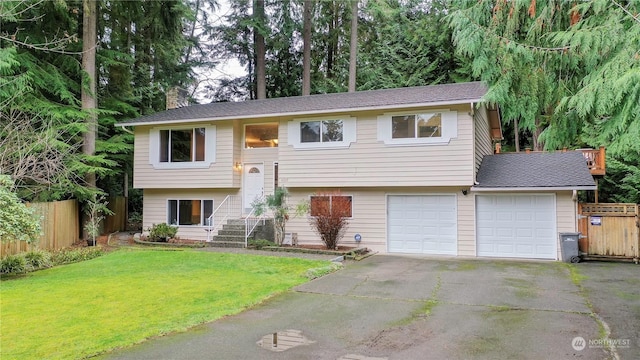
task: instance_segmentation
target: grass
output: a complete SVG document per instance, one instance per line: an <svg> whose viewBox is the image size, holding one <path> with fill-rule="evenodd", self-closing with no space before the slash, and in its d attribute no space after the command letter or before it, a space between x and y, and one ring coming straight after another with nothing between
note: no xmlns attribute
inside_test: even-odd
<svg viewBox="0 0 640 360"><path fill-rule="evenodd" d="M57 359L89 357L119 347L125 347L158 335L184 330L190 327L241 311L307 280L304 276L306 270L326 266L327 262L298 259L202 252L190 250L174 251L144 250L120 250L92 260L36 272L19 279L2 281L0 291L1 324L0 355L1 359Z"/></svg>

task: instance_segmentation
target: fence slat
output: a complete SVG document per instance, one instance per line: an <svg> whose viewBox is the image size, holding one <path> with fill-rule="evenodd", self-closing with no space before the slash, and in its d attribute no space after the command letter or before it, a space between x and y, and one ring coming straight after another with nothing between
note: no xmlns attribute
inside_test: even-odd
<svg viewBox="0 0 640 360"><path fill-rule="evenodd" d="M127 224L127 198L122 196L117 196L113 197L109 197L108 202L108 207L114 214L105 217L103 233L111 233L119 231L125 231Z"/></svg>
<svg viewBox="0 0 640 360"><path fill-rule="evenodd" d="M28 251L32 249L55 250L70 246L79 240L79 231L78 204L77 200L67 200L47 203L29 203L28 206L34 209L34 213L40 218L41 231L42 235L35 244L29 245L24 242L9 242L0 244L0 257L12 254Z"/></svg>
<svg viewBox="0 0 640 360"><path fill-rule="evenodd" d="M580 204L579 209L579 214L585 217L579 220L585 224L579 228L582 234L586 236L587 245L581 247L581 250L586 252L590 255L609 256L618 256L634 258L640 257L640 232L637 226L639 220L640 210L640 206L633 204L608 204Z"/></svg>

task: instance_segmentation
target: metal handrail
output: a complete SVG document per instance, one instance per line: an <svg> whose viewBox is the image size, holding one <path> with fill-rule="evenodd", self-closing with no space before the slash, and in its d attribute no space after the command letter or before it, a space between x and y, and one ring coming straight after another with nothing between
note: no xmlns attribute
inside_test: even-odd
<svg viewBox="0 0 640 360"><path fill-rule="evenodd" d="M220 229L222 225L224 225L225 221L229 219L234 211L235 204L237 196L235 195L227 195L224 199L207 219L206 221L207 241L208 242L212 241L211 240L212 233ZM217 220L215 218L222 216ZM239 213L236 215L240 215Z"/></svg>
<svg viewBox="0 0 640 360"><path fill-rule="evenodd" d="M258 225L260 223L264 224L264 212L257 217L252 216L257 212L255 206L248 215L244 218L245 224L245 247L249 246L248 245L248 238Z"/></svg>

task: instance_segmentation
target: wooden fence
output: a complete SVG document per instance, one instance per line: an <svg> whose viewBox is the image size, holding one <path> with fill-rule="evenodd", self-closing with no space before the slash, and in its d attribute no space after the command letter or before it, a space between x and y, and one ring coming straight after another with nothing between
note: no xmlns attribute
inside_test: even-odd
<svg viewBox="0 0 640 360"><path fill-rule="evenodd" d="M125 231L127 228L127 221L128 217L127 206L127 198L123 196L114 196L108 198L108 207L114 214L105 217L103 232L108 234L119 231Z"/></svg>
<svg viewBox="0 0 640 360"><path fill-rule="evenodd" d="M40 222L42 234L39 240L35 244L29 245L22 241L16 242L0 243L0 257L27 251L33 249L39 249L54 250L63 248L71 245L79 240L79 212L77 199L62 201L42 203L31 203L26 205L34 209L35 214L40 218Z"/></svg>
<svg viewBox="0 0 640 360"><path fill-rule="evenodd" d="M633 259L637 262L640 257L640 223L639 219L640 207L635 204L584 203L578 205L579 220L578 224L579 232L583 235L579 242L580 250L588 256L597 257L617 257Z"/></svg>

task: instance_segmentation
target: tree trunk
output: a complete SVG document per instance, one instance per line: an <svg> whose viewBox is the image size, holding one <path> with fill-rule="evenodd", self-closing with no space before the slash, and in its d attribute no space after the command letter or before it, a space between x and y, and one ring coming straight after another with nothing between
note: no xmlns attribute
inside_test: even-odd
<svg viewBox="0 0 640 360"><path fill-rule="evenodd" d="M255 0L254 5L254 14L258 26L254 28L254 35L256 59L256 93L257 99L266 99L266 86L265 41L262 32L265 25L264 0Z"/></svg>
<svg viewBox="0 0 640 360"><path fill-rule="evenodd" d="M516 117L514 120L514 134L515 140L514 145L515 143L515 148L516 152L520 152L519 133L519 127L518 120Z"/></svg>
<svg viewBox="0 0 640 360"><path fill-rule="evenodd" d="M305 0L304 3L303 17L304 21L303 26L303 67L302 90L302 95L310 95L310 90L311 46L311 23L312 7L313 3L312 0Z"/></svg>
<svg viewBox="0 0 640 360"><path fill-rule="evenodd" d="M97 115L96 110L97 106L96 93L96 45L97 37L96 28L97 12L96 0L83 0L83 42L82 69L87 81L82 81L81 92L81 97L82 109L88 114L86 120L87 126L87 130L83 135L83 143L82 150L85 155L95 155L95 150L97 119ZM86 174L86 181L89 186L96 187L96 174L90 172Z"/></svg>
<svg viewBox="0 0 640 360"><path fill-rule="evenodd" d="M358 0L352 0L351 22L350 45L349 75L348 88L348 92L356 92L356 73L357 51L358 34L357 30L358 20Z"/></svg>
<svg viewBox="0 0 640 360"><path fill-rule="evenodd" d="M535 121L535 126L536 124L535 130L533 133L533 143L534 151L543 151L543 142L539 141L539 138L543 129L542 128L541 122L539 118L537 117Z"/></svg>
<svg viewBox="0 0 640 360"><path fill-rule="evenodd" d="M86 124L87 122L87 131L83 134L82 153L91 156L95 154L95 149L97 122L96 77L96 52L97 32L96 28L97 14L97 5L96 0L83 0L83 25L82 32L83 45L82 61L83 79L81 82L81 102L82 110L87 113ZM90 171L85 174L85 180L88 186L92 188L96 187L96 173ZM83 210L84 215L82 220L83 238L87 238L88 234L84 225L90 220Z"/></svg>

